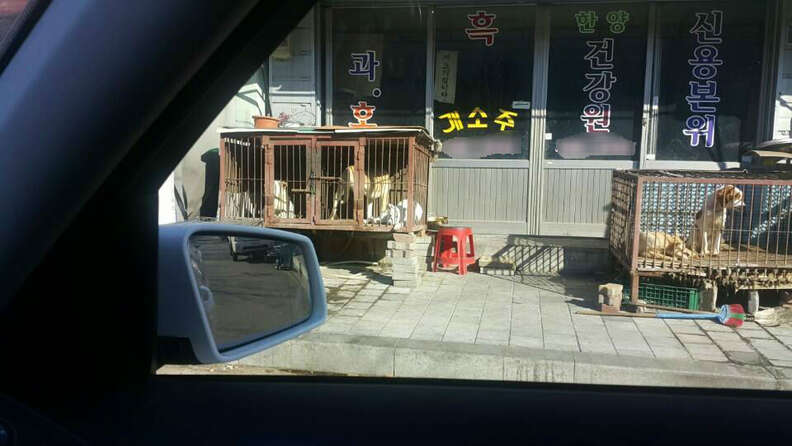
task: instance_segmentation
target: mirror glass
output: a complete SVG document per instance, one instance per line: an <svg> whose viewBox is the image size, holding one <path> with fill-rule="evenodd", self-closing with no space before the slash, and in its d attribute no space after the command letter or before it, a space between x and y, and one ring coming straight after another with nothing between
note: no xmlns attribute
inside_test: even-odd
<svg viewBox="0 0 792 446"><path fill-rule="evenodd" d="M310 283L304 254L297 244L273 239L230 236L210 234L196 234L191 236L189 246L191 263L197 285L217 347L221 351L236 347L292 326L307 319L311 312Z"/></svg>

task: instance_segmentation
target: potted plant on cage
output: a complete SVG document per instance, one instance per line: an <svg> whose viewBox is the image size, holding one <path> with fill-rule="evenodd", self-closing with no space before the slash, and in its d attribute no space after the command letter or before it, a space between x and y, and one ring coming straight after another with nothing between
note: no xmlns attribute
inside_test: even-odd
<svg viewBox="0 0 792 446"><path fill-rule="evenodd" d="M279 119L274 117L268 116L260 116L255 115L251 117L254 119L254 128L258 129L277 128L279 123Z"/></svg>

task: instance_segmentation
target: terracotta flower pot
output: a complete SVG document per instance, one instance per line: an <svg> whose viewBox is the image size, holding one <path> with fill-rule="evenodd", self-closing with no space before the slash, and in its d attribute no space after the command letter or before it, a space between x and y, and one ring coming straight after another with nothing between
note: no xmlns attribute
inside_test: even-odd
<svg viewBox="0 0 792 446"><path fill-rule="evenodd" d="M266 116L252 116L254 123L254 128L258 129L277 128L279 121L277 118Z"/></svg>

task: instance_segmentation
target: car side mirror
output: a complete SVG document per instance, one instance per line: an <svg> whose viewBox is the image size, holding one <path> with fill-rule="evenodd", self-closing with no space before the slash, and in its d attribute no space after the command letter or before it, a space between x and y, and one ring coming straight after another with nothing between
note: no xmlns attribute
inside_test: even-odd
<svg viewBox="0 0 792 446"><path fill-rule="evenodd" d="M263 350L295 337L320 325L326 319L327 309L324 288L315 251L311 241L305 236L278 230L208 223L179 223L159 226L158 305L158 346L160 363L212 363L232 361Z"/></svg>

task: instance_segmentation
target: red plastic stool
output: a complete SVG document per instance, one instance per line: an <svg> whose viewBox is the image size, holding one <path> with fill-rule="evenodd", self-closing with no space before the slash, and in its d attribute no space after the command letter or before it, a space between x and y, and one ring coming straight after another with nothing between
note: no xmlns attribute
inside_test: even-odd
<svg viewBox="0 0 792 446"><path fill-rule="evenodd" d="M465 275L467 271L467 266L475 263L475 252L472 229L468 227L449 227L443 226L438 229L435 240L433 268L434 273L438 270L438 262L443 268L447 267L458 266L458 271L460 275ZM466 246L469 246L470 252L467 252Z"/></svg>

